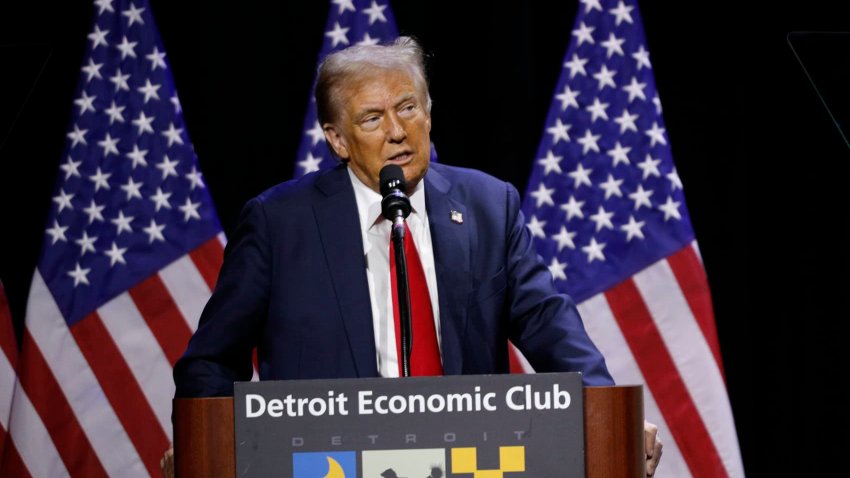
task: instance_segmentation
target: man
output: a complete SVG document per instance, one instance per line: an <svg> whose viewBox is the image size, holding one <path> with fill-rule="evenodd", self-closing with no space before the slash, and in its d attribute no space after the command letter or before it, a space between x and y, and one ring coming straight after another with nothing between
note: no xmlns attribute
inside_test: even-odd
<svg viewBox="0 0 850 478"><path fill-rule="evenodd" d="M476 171L430 163L430 104L421 50L414 40L402 37L392 45L351 47L328 56L320 67L316 93L319 118L329 145L341 160L340 166L276 186L249 202L229 243L217 286L201 317L200 325L174 372L178 397L232 395L234 381L251 379L251 351L256 346L261 379L288 379L399 376L397 305L391 288L390 223L380 213L379 173L387 163L402 167L413 211L406 220L412 242L408 257L412 294L421 298L414 310L413 370L426 374L483 374L508 372L507 340L512 340L538 371L580 371L585 385L613 385L602 356L588 337L572 300L554 289L550 273L535 252L520 209L519 195L511 185ZM653 473L661 450L653 425L647 425L648 473Z"/></svg>

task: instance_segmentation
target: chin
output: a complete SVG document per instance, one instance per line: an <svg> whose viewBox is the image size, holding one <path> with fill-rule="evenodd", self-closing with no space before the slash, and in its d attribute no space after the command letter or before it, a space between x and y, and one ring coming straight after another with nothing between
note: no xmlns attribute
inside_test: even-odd
<svg viewBox="0 0 850 478"><path fill-rule="evenodd" d="M408 189L411 192L415 186L423 179L426 173L428 168L428 164L426 163L423 165L415 164L411 164L407 166L403 167L406 183L407 181Z"/></svg>

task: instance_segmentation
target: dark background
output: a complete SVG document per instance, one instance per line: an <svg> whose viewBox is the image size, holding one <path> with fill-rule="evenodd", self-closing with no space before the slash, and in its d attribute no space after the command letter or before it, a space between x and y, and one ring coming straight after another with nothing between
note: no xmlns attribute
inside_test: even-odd
<svg viewBox="0 0 850 478"><path fill-rule="evenodd" d="M746 470L750 476L816 476L833 471L848 449L847 332L848 201L846 196L849 150L786 42L788 31L850 31L850 21L838 2L738 2L642 2L641 7L651 58L675 159L711 285L728 386ZM157 0L152 6L166 49L192 141L224 227L229 232L244 201L275 183L290 178L328 8L324 1L274 3L255 0L221 2ZM434 105L432 138L443 162L478 168L505 179L524 191L572 28L577 2L442 2L392 1L400 32L417 36L431 55L429 67ZM93 11L89 1L41 1L0 4L0 271L20 333L30 280L38 258ZM805 52L834 109L847 113L847 82L830 85L830 78L847 78L850 49L813 46Z"/></svg>

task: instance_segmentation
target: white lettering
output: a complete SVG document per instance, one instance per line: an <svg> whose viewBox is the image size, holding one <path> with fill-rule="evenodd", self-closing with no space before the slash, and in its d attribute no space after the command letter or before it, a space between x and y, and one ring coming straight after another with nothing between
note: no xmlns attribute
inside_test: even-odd
<svg viewBox="0 0 850 478"><path fill-rule="evenodd" d="M246 394L246 418L254 418L259 416L263 414L266 407L266 403L264 399L261 395L253 394ZM256 410L252 410L252 403L256 402L260 407Z"/></svg>
<svg viewBox="0 0 850 478"><path fill-rule="evenodd" d="M275 417L281 417L283 413L282 414L283 406L283 402L279 399L273 399L268 402L267 412L270 416Z"/></svg>
<svg viewBox="0 0 850 478"><path fill-rule="evenodd" d="M400 414L405 412L407 407L406 406L406 402L404 397L396 395L392 397L389 401L389 407L391 412L395 414Z"/></svg>
<svg viewBox="0 0 850 478"><path fill-rule="evenodd" d="M445 407L445 400L443 396L439 395L432 395L428 397L427 404L428 410L433 413L438 413L442 411Z"/></svg>
<svg viewBox="0 0 850 478"><path fill-rule="evenodd" d="M383 404L387 401L387 397L383 395L378 397L375 401L375 411L380 414L386 414L389 412Z"/></svg>
<svg viewBox="0 0 850 478"><path fill-rule="evenodd" d="M456 411L472 410L472 396L468 394L449 394L447 397L447 407L449 412Z"/></svg>
<svg viewBox="0 0 850 478"><path fill-rule="evenodd" d="M327 409L327 405L322 398L315 398L311 399L308 405L309 411L312 416L320 416L324 415Z"/></svg>
<svg viewBox="0 0 850 478"><path fill-rule="evenodd" d="M506 395L506 404L511 410L515 410L520 411L525 409L524 404L517 404L514 399L514 395L523 391L523 386L516 386L509 389Z"/></svg>
<svg viewBox="0 0 850 478"><path fill-rule="evenodd" d="M561 391L558 384L555 384L554 387L555 400L554 401L554 409L565 409L569 408L571 401L571 396L569 392L565 391Z"/></svg>
<svg viewBox="0 0 850 478"><path fill-rule="evenodd" d="M359 406L358 410L360 415L370 415L374 412L370 407L372 403L371 397L373 392L369 390L364 390L359 392L359 401L358 399Z"/></svg>
<svg viewBox="0 0 850 478"><path fill-rule="evenodd" d="M490 411L496 411L496 406L491 402L496 398L496 394L492 392L484 395L483 400L483 406L485 410Z"/></svg>

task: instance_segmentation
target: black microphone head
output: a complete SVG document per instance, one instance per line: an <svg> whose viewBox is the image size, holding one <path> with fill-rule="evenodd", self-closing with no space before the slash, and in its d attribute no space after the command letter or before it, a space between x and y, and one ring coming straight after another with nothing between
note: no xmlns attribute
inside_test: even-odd
<svg viewBox="0 0 850 478"><path fill-rule="evenodd" d="M392 190L397 189L404 193L406 192L406 183L403 171L401 167L395 164L388 164L381 169L379 175L380 192L382 196L387 196Z"/></svg>
<svg viewBox="0 0 850 478"><path fill-rule="evenodd" d="M383 216L393 222L398 217L405 218L411 213L411 207L409 199L406 195L406 183L402 168L394 164L388 164L382 168L379 174L380 187L382 197L382 212Z"/></svg>

